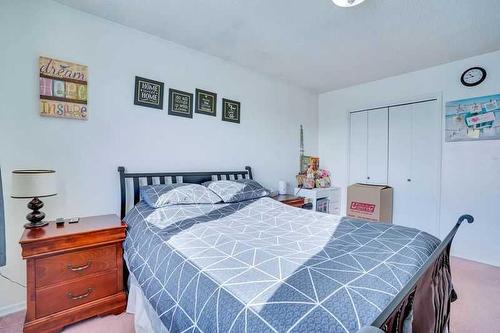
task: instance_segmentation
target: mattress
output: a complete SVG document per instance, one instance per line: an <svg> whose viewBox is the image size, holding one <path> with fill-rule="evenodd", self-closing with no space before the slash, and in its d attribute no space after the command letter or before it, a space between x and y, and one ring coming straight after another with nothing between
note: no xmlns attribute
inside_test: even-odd
<svg viewBox="0 0 500 333"><path fill-rule="evenodd" d="M231 204L178 205L155 209L140 201L125 217L128 228L124 248L128 265L149 304L169 332L357 332L361 327L369 326L424 263L441 241L419 230L388 224L374 223L331 215L290 207L268 197Z"/></svg>

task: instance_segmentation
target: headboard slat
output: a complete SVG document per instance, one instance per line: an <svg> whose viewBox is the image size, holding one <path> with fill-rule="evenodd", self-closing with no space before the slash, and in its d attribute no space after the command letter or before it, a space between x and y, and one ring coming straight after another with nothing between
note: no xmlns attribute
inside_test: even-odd
<svg viewBox="0 0 500 333"><path fill-rule="evenodd" d="M140 200L139 182L139 177L135 178L133 178L134 197L134 205L138 203Z"/></svg>
<svg viewBox="0 0 500 333"><path fill-rule="evenodd" d="M117 168L120 175L121 205L120 204L121 213L121 218L124 218L127 211L127 192L126 179L132 179L133 185L133 191L134 205L140 201L140 179L146 180L148 185L153 185L153 178L159 178L160 184L167 184L167 177L171 178L171 183L174 184L181 180L184 183L190 183L201 184L204 182L213 180L214 175L217 180L228 179L234 177L235 180L240 178L249 179L253 179L251 167L247 166L241 171L226 171L204 172L167 172L145 173L126 173L124 167L121 166Z"/></svg>

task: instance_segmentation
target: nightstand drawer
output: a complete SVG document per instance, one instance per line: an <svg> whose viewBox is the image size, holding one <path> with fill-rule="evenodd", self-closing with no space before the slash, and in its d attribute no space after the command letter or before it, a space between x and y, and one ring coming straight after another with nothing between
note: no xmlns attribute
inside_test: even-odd
<svg viewBox="0 0 500 333"><path fill-rule="evenodd" d="M116 245L106 246L77 251L36 260L35 268L36 270L36 288L38 288L60 282L88 275L94 273L116 268Z"/></svg>
<svg viewBox="0 0 500 333"><path fill-rule="evenodd" d="M45 316L86 303L117 293L119 291L117 287L117 270L112 271L91 277L84 278L68 283L51 287L40 289L36 291L36 317L39 318Z"/></svg>

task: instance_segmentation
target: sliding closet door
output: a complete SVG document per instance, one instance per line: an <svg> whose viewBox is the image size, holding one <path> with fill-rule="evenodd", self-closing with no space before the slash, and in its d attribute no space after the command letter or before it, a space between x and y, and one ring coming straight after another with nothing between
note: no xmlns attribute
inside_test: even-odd
<svg viewBox="0 0 500 333"><path fill-rule="evenodd" d="M350 114L350 148L349 153L350 157L349 166L349 180L350 184L357 183L365 183L367 180L367 151L368 133L367 129L368 125L368 120L367 111L362 112L355 112Z"/></svg>
<svg viewBox="0 0 500 333"><path fill-rule="evenodd" d="M389 108L389 147L388 184L394 188L393 223L420 229L437 236L439 235L439 207L441 148L441 115L436 101L425 102Z"/></svg>
<svg viewBox="0 0 500 333"><path fill-rule="evenodd" d="M384 108L368 111L367 120L368 135L367 146L367 183L374 184L387 184L388 152L388 108Z"/></svg>
<svg viewBox="0 0 500 333"><path fill-rule="evenodd" d="M387 184L388 132L388 108L384 108L367 111L363 111L351 113L350 126L350 183Z"/></svg>
<svg viewBox="0 0 500 333"><path fill-rule="evenodd" d="M441 150L441 113L439 109L437 101L432 101L423 103L415 104L413 110L413 124L412 163L411 178L413 199L418 227L422 225L421 229L439 237L439 214L440 192Z"/></svg>
<svg viewBox="0 0 500 333"><path fill-rule="evenodd" d="M413 108L409 105L394 107L389 108L389 148L388 171L388 185L393 187L393 223L411 227L416 227L413 217L414 213L414 208L412 204L411 181L412 142L413 132L412 124Z"/></svg>

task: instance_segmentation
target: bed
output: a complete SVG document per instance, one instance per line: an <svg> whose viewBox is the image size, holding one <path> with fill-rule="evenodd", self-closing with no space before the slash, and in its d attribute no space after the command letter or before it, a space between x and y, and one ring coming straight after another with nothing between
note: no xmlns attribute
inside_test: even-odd
<svg viewBox="0 0 500 333"><path fill-rule="evenodd" d="M130 285L129 305L136 314L136 321L143 317L143 331L169 332L356 332L362 330L372 332L432 332L446 332L449 324L450 303L456 296L452 288L449 260L451 242L461 223L465 220L472 224L473 218L468 215L462 216L448 236L442 241L422 231L390 224L376 223L314 212L288 206L267 197L233 203L178 205L154 209L140 199L139 188L142 181L148 184L172 182L201 183L214 179L252 178L252 170L247 166L244 171L161 173L128 173L120 166L121 214L128 226L124 247ZM133 193L133 202L128 203L128 193Z"/></svg>

